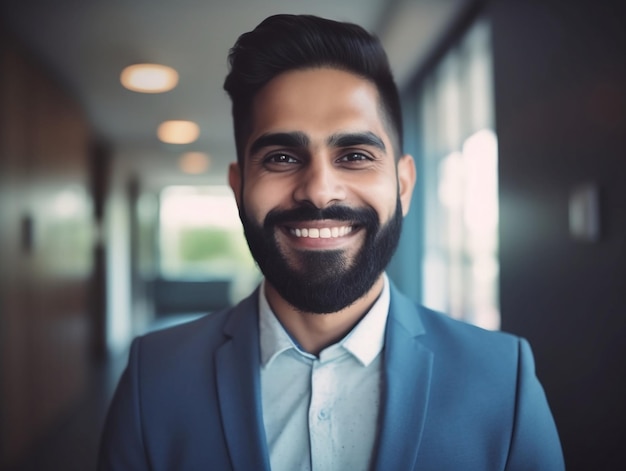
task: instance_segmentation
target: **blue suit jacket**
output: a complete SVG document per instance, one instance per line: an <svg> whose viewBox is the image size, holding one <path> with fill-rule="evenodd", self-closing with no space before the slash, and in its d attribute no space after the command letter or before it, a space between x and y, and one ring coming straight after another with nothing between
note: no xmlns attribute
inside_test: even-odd
<svg viewBox="0 0 626 471"><path fill-rule="evenodd" d="M542 388L535 375L532 354L526 341L507 334L484 331L416 306L391 286L391 303L384 350L384 380L381 417L377 447L374 456L374 469L381 471L512 470L563 470L564 466L558 435ZM232 309L212 314L191 323L139 337L132 344L128 366L122 377L110 408L101 443L99 469L121 471L144 470L270 470L260 399L259 348L257 298L256 293Z"/></svg>

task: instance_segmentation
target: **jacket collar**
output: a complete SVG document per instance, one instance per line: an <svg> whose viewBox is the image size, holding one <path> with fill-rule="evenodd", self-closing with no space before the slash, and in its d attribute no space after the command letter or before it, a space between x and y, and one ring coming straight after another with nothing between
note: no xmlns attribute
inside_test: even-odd
<svg viewBox="0 0 626 471"><path fill-rule="evenodd" d="M387 324L385 344L381 420L374 469L378 470L397 469L407 470L414 469L416 463L428 406L433 360L433 352L420 342L420 337L426 333L417 306L402 294L392 284L390 310Z"/></svg>
<svg viewBox="0 0 626 471"><path fill-rule="evenodd" d="M216 354L217 390L223 428L233 468L242 471L252 469L270 471L270 465L261 406L260 379L259 367L260 363L260 356L257 307L258 291L254 293L239 304L229 314L229 318L224 328L224 332L229 339L219 348Z"/></svg>
<svg viewBox="0 0 626 471"><path fill-rule="evenodd" d="M381 471L389 469L413 469L416 462L428 405L433 359L433 353L420 342L420 337L426 333L417 306L402 294L390 283L391 300L385 335L383 397L377 450L374 455L374 468ZM222 414L222 422L234 470L256 469L269 471L270 465L261 406L260 377L260 355L258 321L258 292L257 291L233 309L224 328L227 340L217 351L216 360L218 398Z"/></svg>

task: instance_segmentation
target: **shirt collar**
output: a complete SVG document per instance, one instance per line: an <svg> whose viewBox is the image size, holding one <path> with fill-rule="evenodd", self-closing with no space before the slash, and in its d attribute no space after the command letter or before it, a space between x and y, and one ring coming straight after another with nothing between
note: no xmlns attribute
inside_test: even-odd
<svg viewBox="0 0 626 471"><path fill-rule="evenodd" d="M381 294L365 316L361 320L338 344L329 346L325 350L330 349L339 345L354 356L363 366L368 366L383 349L385 329L390 303L390 290L387 276L383 273L383 288ZM261 365L264 368L270 365L275 358L284 352L293 349L305 357L312 359L317 357L302 350L288 333L273 312L265 295L265 280L259 290L259 318Z"/></svg>

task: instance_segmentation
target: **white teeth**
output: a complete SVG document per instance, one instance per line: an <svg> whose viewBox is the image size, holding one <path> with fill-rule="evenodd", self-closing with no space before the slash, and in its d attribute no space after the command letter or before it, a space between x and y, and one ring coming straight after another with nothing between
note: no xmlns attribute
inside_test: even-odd
<svg viewBox="0 0 626 471"><path fill-rule="evenodd" d="M321 230L320 228L319 234L320 238L330 238L332 234L331 229L329 228L322 228Z"/></svg>
<svg viewBox="0 0 626 471"><path fill-rule="evenodd" d="M295 228L290 230L291 234L297 237L312 238L325 238L323 239L342 237L352 232L352 226L342 226L340 227L324 228L318 229L320 228Z"/></svg>

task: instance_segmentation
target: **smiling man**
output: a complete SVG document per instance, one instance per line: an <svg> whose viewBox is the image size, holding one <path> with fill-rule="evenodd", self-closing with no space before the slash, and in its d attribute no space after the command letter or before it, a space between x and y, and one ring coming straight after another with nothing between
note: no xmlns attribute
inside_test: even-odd
<svg viewBox="0 0 626 471"><path fill-rule="evenodd" d="M403 214L408 210L415 177L413 161L410 156L395 157L391 134L387 129L376 85L349 72L322 66L316 68L284 72L269 82L254 98L250 115L250 130L243 146L243 158L231 167L230 182L237 197L246 236L253 254L266 278L264 292L275 315L306 351L316 354L352 329L380 295L383 285L383 272L398 242ZM330 316L309 315L334 313Z"/></svg>
<svg viewBox="0 0 626 471"><path fill-rule="evenodd" d="M103 470L371 470L560 470L564 468L557 433L526 342L512 335L484 331L415 305L398 292L383 272L398 244L404 215L408 212L415 180L414 160L401 152L402 128L399 96L379 40L357 26L309 16L278 15L268 18L254 30L241 36L230 53L231 70L224 85L232 100L237 158L228 172L250 249L265 277L259 289L236 307L209 315L197 321L136 339L109 413L103 436L99 466Z"/></svg>

